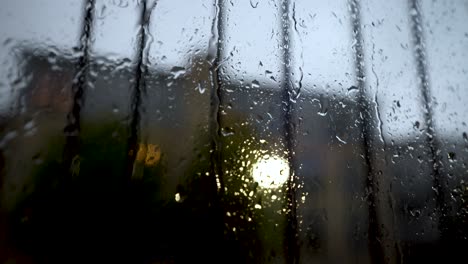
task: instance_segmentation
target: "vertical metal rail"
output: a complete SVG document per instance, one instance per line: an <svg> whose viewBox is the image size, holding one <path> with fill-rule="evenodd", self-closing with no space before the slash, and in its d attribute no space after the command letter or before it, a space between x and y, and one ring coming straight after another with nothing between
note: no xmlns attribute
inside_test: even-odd
<svg viewBox="0 0 468 264"><path fill-rule="evenodd" d="M379 227L379 223L376 200L378 189L376 182L376 173L372 159L372 150L373 145L372 132L372 124L370 123L372 119L371 106L366 96L365 68L363 42L361 27L360 9L359 0L350 0L349 4L354 41L355 57L355 63L358 91L358 105L361 116L362 128L361 134L363 141L365 163L367 168L367 175L365 183L367 191L367 198L369 219L368 228L368 240L371 259L372 263L384 263L384 254L381 242L382 236Z"/></svg>
<svg viewBox="0 0 468 264"><path fill-rule="evenodd" d="M427 66L422 16L418 0L409 0L409 13L411 24L411 31L413 39L414 53L417 71L422 98L422 102L424 109L424 120L427 127L426 132L427 136L426 141L430 151L431 164L432 168L431 175L433 179L433 184L436 194L436 209L440 215L439 226L439 231L442 231L444 224L444 216L446 213L446 209L444 205L445 197L445 190L441 172L440 163L441 159L437 153L439 148L436 139L434 128L434 124L432 104L430 88L429 73Z"/></svg>
<svg viewBox="0 0 468 264"><path fill-rule="evenodd" d="M210 98L209 132L210 138L210 164L209 173L211 177L209 182L210 188L213 192L209 194L212 202L212 210L216 218L215 222L220 225L212 228L220 228L219 238L223 245L215 245L215 251L220 251L214 253L214 258L218 258L230 253L224 243L225 214L223 207L223 200L225 191L223 171L222 138L222 113L221 113L223 101L222 92L222 83L220 69L220 61L222 56L224 27L224 21L223 17L224 11L224 5L223 0L214 0L215 11L212 23L208 51L206 59L209 64L209 76L211 85Z"/></svg>
<svg viewBox="0 0 468 264"><path fill-rule="evenodd" d="M146 36L150 22L151 14L157 4L157 0L154 3L152 7L148 9L146 0L142 0L141 3L142 4L140 18L140 28L136 61L135 84L132 95L130 128L127 146L128 146L126 170L126 176L129 180L132 176L134 163L138 149L138 139L140 127L141 113L140 114L141 108L142 94L146 93L146 88L145 75L148 71L148 67L144 60L144 54L147 37Z"/></svg>
<svg viewBox="0 0 468 264"><path fill-rule="evenodd" d="M287 158L290 169L290 173L287 185L287 202L288 206L287 215L286 240L286 259L288 263L299 263L299 249L297 241L297 205L295 189L297 186L295 178L296 161L295 156L295 128L294 115L295 107L294 103L296 96L296 92L293 87L291 57L291 34L290 11L290 0L281 0L281 17L280 15L282 53L283 67L283 75L281 87L282 89L282 104L284 104L282 114L284 136L287 152Z"/></svg>
<svg viewBox="0 0 468 264"><path fill-rule="evenodd" d="M222 166L223 161L221 140L222 136L222 116L221 111L223 102L222 89L222 82L220 72L220 61L222 54L224 27L224 19L223 21L224 7L223 0L215 0L214 5L216 10L213 20L211 31L211 36L208 49L207 61L211 64L209 69L211 85L212 87L210 97L210 134L211 138L210 159L210 173L213 175L216 186L220 195L224 194L224 184Z"/></svg>
<svg viewBox="0 0 468 264"><path fill-rule="evenodd" d="M83 29L80 38L80 45L78 49L81 53L78 59L77 66L77 71L72 84L72 90L73 102L71 110L67 116L67 123L64 129L66 140L64 152L64 165L69 168L79 151L79 136L81 129L81 109L84 103L84 98L89 68L91 39L95 5L95 0L86 0L83 24Z"/></svg>

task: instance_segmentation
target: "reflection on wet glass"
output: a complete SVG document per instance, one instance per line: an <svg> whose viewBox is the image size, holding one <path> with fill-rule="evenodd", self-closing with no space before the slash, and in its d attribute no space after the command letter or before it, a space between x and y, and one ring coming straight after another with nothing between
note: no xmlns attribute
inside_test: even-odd
<svg viewBox="0 0 468 264"><path fill-rule="evenodd" d="M52 0L46 1L6 0L0 10L0 204L0 263L42 263L85 262L97 255L101 262L156 263L343 263L417 263L445 260L450 256L462 256L468 245L468 119L467 28L468 8L460 1L397 0L393 1L223 0L112 0Z"/></svg>

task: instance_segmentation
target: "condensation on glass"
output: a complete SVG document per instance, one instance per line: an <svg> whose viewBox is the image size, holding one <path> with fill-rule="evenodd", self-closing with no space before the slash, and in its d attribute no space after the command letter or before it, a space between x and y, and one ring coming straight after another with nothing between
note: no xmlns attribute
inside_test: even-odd
<svg viewBox="0 0 468 264"><path fill-rule="evenodd" d="M194 261L220 263L410 263L442 261L464 257L468 236L468 106L468 50L468 1L274 0L185 0L50 0L46 1L5 0L0 11L0 248L0 263L49 263L89 261L143 263L185 263Z"/></svg>

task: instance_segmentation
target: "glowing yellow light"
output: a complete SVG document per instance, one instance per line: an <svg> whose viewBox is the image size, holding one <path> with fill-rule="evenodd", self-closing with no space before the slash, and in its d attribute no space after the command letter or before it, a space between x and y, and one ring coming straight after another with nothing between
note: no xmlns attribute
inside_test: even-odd
<svg viewBox="0 0 468 264"><path fill-rule="evenodd" d="M139 146L136 158L137 161L143 161L145 159L146 155L146 145L142 144L139 144Z"/></svg>
<svg viewBox="0 0 468 264"><path fill-rule="evenodd" d="M284 184L288 180L290 172L288 163L285 159L275 156L268 156L270 157L263 158L257 161L253 166L252 175L254 179L259 185L260 187L267 188L277 188Z"/></svg>
<svg viewBox="0 0 468 264"><path fill-rule="evenodd" d="M146 144L139 144L138 152L137 153L136 160L140 162L144 161L147 166L151 166L156 165L159 161L161 157L161 151L159 146L152 144L144 145Z"/></svg>
<svg viewBox="0 0 468 264"><path fill-rule="evenodd" d="M159 162L161 155L161 151L159 147L159 146L152 144L148 144L146 157L145 162L145 164L151 166L156 164Z"/></svg>

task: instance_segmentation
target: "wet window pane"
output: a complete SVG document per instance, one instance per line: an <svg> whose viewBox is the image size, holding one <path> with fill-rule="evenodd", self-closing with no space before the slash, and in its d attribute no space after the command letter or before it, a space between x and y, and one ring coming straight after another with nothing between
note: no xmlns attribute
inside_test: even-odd
<svg viewBox="0 0 468 264"><path fill-rule="evenodd" d="M194 262L261 263L413 263L461 258L468 243L467 97L468 5L465 1L404 1L336 0L325 2L298 0L195 0L147 0L5 1L0 5L0 240L0 263L52 263L75 262L182 263Z"/></svg>

